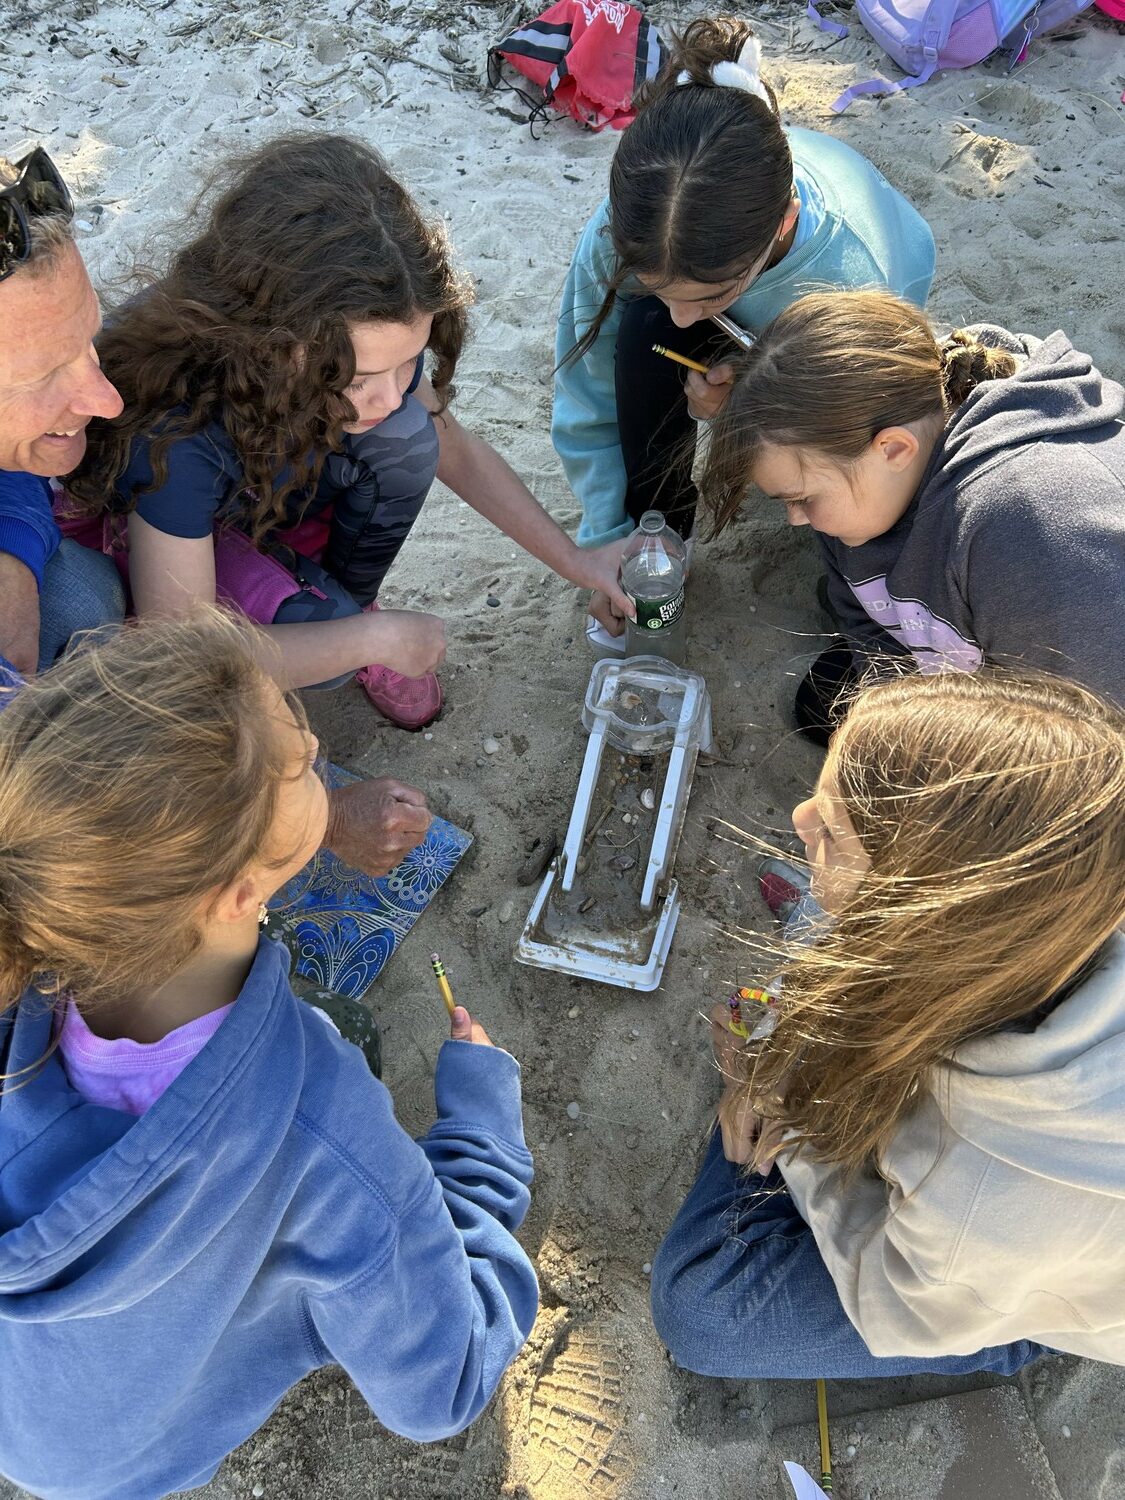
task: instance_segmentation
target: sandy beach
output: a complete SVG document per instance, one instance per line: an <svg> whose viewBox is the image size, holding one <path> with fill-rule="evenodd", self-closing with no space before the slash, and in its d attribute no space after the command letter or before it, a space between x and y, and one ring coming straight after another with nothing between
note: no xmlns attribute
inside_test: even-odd
<svg viewBox="0 0 1125 1500"><path fill-rule="evenodd" d="M199 1494L210 1500L664 1500L782 1500L782 1458L816 1467L812 1384L712 1382L672 1369L648 1321L646 1268L690 1181L717 1095L702 1009L753 975L740 931L762 925L752 859L722 824L785 840L788 812L817 774L818 754L790 729L792 687L828 628L815 603L817 563L810 537L749 506L729 532L697 549L688 598L690 664L706 676L713 702L717 754L698 770L677 866L685 905L661 990L645 997L517 967L511 957L533 892L515 879L535 838L565 831L584 745L579 713L591 667L581 599L439 485L386 586L386 603L437 610L448 620L447 711L429 733L409 736L384 725L356 687L306 698L330 757L365 774L393 773L426 789L435 810L474 831L476 845L372 994L400 1120L419 1133L432 1117L431 1073L446 1024L426 959L440 948L459 996L523 1063L527 1138L536 1159L535 1201L520 1238L539 1267L543 1308L530 1340L485 1416L462 1437L424 1449L386 1434L339 1370L311 1376ZM244 1L0 0L0 150L11 156L45 143L75 189L79 242L98 284L109 287L187 206L207 165L231 150L298 126L350 131L378 146L425 208L447 218L458 255L478 286L472 339L458 373L458 416L501 450L564 527L576 528L579 513L548 439L554 319L574 240L603 195L616 138L558 119L531 137L515 95L485 88L486 50L526 8L435 0ZM1125 210L1125 28L1088 11L1066 37L1040 42L1013 76L1001 60L832 117L827 106L847 84L882 70L884 60L857 25L842 43L811 27L798 4L751 8L787 122L835 133L867 155L930 219L939 247L931 309L943 326L990 320L1042 335L1061 327L1111 375L1125 377L1121 226ZM1006 1500L1007 1495L1125 1500L1125 1371L1062 1357L1043 1361L990 1397L1001 1425L1020 1418L1027 1467L1011 1469L1011 1490L964 1477L976 1403L944 1398L996 1384L992 1377L831 1385L837 1500ZM693 15L659 4L648 11L659 26Z"/></svg>

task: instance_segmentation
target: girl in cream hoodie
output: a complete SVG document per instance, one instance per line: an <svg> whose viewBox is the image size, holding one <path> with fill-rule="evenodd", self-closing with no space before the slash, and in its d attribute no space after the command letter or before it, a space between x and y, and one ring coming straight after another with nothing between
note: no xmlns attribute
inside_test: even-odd
<svg viewBox="0 0 1125 1500"><path fill-rule="evenodd" d="M835 736L814 797L796 809L793 822L807 849L814 897L834 920L813 942L786 955L777 1027L764 1042L745 1043L728 1029L726 1005L712 1017L724 1083L719 1125L699 1176L654 1262L652 1294L656 1326L679 1363L699 1373L745 1378L856 1377L986 1369L1008 1373L1050 1348L1125 1365L1125 714L1080 687L1057 680L984 674L899 679L862 693Z"/></svg>

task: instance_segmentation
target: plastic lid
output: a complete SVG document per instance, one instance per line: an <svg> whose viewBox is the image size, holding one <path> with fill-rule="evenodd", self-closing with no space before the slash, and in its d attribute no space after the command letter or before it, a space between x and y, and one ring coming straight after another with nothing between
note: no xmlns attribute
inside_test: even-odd
<svg viewBox="0 0 1125 1500"><path fill-rule="evenodd" d="M642 656L632 658L603 660L595 664L588 687L583 714L584 726L591 731L597 720L605 721L609 742L627 753L656 753L673 745L678 732L696 730L701 722L705 692L705 681L699 674L675 666L658 657Z"/></svg>

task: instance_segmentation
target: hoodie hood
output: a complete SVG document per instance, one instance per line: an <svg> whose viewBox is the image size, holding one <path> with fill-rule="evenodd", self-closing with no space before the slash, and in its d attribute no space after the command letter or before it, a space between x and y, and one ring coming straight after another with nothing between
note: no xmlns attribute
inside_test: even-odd
<svg viewBox="0 0 1125 1500"><path fill-rule="evenodd" d="M928 468L922 491L940 471L943 486L949 476L963 477L966 469L1038 441L1075 440L1120 421L1125 410L1125 388L1099 373L1089 356L1074 349L1066 335L1058 331L1041 341L1029 335L1017 336L993 325L969 329L981 342L1014 354L1020 366L1011 378L985 382L974 389L949 420Z"/></svg>
<svg viewBox="0 0 1125 1500"><path fill-rule="evenodd" d="M87 1103L69 1084L57 1052L40 1062L51 1046L53 1012L49 1000L28 996L0 1022L0 1068L9 1075L38 1067L33 1087L9 1087L0 1096L0 1321L55 1322L118 1311L138 1302L178 1273L244 1205L265 1173L293 1123L303 1077L303 1036L294 1005L278 1003L288 994L288 957L280 944L262 941L240 997L216 1033L156 1103L140 1118ZM256 1097L255 1129L247 1132L238 1090L249 1069L261 1070L263 1049L288 1063Z"/></svg>
<svg viewBox="0 0 1125 1500"><path fill-rule="evenodd" d="M970 1041L959 1048L933 1089L937 1102L960 1136L989 1154L1028 1173L1118 1199L1125 1198L1125 1134L1120 1126L1125 1114L1125 936L1119 931L1105 944L1090 976L1030 1033L1004 1031Z"/></svg>

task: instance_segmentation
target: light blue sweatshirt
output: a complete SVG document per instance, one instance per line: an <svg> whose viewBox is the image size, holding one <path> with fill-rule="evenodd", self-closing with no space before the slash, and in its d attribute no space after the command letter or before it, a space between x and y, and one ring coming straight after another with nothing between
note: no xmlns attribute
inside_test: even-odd
<svg viewBox="0 0 1125 1500"><path fill-rule="evenodd" d="M291 1386L322 1364L340 1363L386 1427L422 1442L454 1435L479 1415L530 1330L538 1306L535 1273L513 1235L528 1209L532 1165L522 1135L518 1065L505 1051L462 1042L443 1044L436 1069L437 1124L417 1144L396 1124L388 1091L370 1075L361 1052L335 1035L291 990L283 947L263 939L242 992L219 1030L141 1118L87 1103L70 1086L56 1052L23 1084L0 1093L0 1473L46 1500L147 1500L206 1483L223 1457L257 1429ZM30 994L0 1020L0 1069L10 1077L36 1064L50 1048L50 1006Z"/></svg>
<svg viewBox="0 0 1125 1500"><path fill-rule="evenodd" d="M759 277L726 312L746 331L759 332L798 297L819 289L884 287L920 305L925 304L934 272L936 246L928 224L861 154L830 136L795 127L788 131L796 179L811 184L823 204L823 215L815 232ZM609 201L605 200L588 224L576 248L564 290L557 331L552 439L583 513L577 537L579 545L596 546L628 534L633 526L623 511L626 481L617 423L614 368L617 331L623 312L620 295L591 349L577 362L561 365L595 316L617 263L608 229Z"/></svg>

